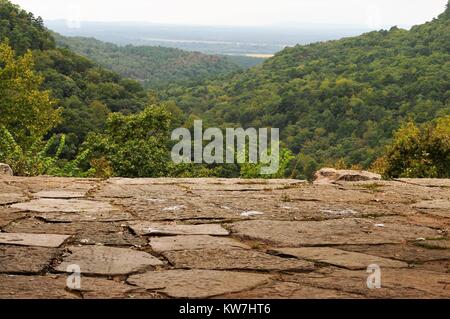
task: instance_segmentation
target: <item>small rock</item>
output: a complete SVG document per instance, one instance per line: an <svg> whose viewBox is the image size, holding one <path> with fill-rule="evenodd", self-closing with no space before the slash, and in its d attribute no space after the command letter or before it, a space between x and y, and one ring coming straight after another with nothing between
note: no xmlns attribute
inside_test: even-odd
<svg viewBox="0 0 450 319"><path fill-rule="evenodd" d="M337 182L344 181L349 181L353 182L360 181L381 180L381 175L365 171L345 170L338 170L331 168L324 168L316 172L314 184L318 185L322 185L333 184Z"/></svg>
<svg viewBox="0 0 450 319"><path fill-rule="evenodd" d="M10 166L6 164L0 163L0 176L13 176L13 172Z"/></svg>
<svg viewBox="0 0 450 319"><path fill-rule="evenodd" d="M14 174L10 166L6 164L0 163L0 176L13 176Z"/></svg>

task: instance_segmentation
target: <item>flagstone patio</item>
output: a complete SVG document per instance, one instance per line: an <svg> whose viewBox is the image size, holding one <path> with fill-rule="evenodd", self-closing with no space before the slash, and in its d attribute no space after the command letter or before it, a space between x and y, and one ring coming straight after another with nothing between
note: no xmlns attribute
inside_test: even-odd
<svg viewBox="0 0 450 319"><path fill-rule="evenodd" d="M1 176L0 184L0 298L419 298L450 298L450 243L448 233L450 222L450 180L414 179L356 182L340 181L333 184L315 185L293 180L179 179L131 179L115 178L107 180L41 177L29 178ZM373 275L367 268L372 264L379 265L381 288L370 289L367 283ZM80 286L67 285L76 265L80 271Z"/></svg>

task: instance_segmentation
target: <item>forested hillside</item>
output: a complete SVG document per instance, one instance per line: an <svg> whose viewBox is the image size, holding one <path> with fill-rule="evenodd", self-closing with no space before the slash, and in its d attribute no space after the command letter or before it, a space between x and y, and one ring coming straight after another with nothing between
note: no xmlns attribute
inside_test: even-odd
<svg viewBox="0 0 450 319"><path fill-rule="evenodd" d="M311 178L317 169L324 166L370 168L390 177L450 177L450 7L435 20L407 31L395 27L388 31L371 32L357 37L288 48L259 66L214 79L171 86L163 90L146 92L138 81L124 78L73 52L68 48L57 48L54 37L43 25L42 20L5 0L0 1L0 161L11 165L18 175L28 175L160 177L165 176L199 177L212 176L251 178L255 177L278 178L284 177ZM204 127L280 127L282 145L279 172L269 176L261 176L257 165L247 163L224 165L208 165L174 164L170 158L172 129L182 126L190 129L195 119L204 119ZM150 54L147 47L142 54Z"/></svg>
<svg viewBox="0 0 450 319"><path fill-rule="evenodd" d="M138 82L126 79L112 72L98 66L93 62L66 49L56 48L55 41L52 35L44 26L41 18L37 18L6 0L0 0L0 42L8 42L18 55L22 55L28 50L32 50L35 70L44 77L43 88L51 91L51 97L57 100L55 108L63 107L62 122L54 129L53 133L67 133L67 141L64 153L65 157L73 157L77 151L77 147L84 139L89 131L100 131L104 126L108 113L112 111L119 111L127 113L134 112L142 109L146 100L146 93Z"/></svg>
<svg viewBox="0 0 450 319"><path fill-rule="evenodd" d="M165 88L172 84L183 85L190 85L231 73L241 69L238 65L226 57L212 55L208 55L196 52L190 52L177 49L152 46L118 46L114 44L102 42L92 38L74 37L65 37L55 34L57 45L61 47L66 47L73 51L94 61L105 67L126 77L138 80L143 84L145 88L156 89Z"/></svg>
<svg viewBox="0 0 450 319"><path fill-rule="evenodd" d="M208 125L258 127L277 127L281 129L283 142L296 154L300 154L298 166L301 172L305 166L314 167L339 163L344 166L359 165L367 168L384 151L384 147L390 140L394 131L405 121L411 120L417 123L424 123L440 116L450 115L450 8L437 19L407 31L394 27L388 31L371 32L360 36L341 40L287 48L260 66L249 70L226 81L210 81L197 87L170 89L163 94L163 99L175 101L187 113L207 120Z"/></svg>

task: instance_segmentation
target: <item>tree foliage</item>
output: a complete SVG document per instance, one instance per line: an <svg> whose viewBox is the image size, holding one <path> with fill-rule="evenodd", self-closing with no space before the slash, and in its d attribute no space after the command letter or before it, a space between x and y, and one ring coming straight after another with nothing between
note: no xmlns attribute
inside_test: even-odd
<svg viewBox="0 0 450 319"><path fill-rule="evenodd" d="M170 154L170 137L169 130L171 122L171 114L160 107L156 106L149 106L139 113L131 115L124 115L120 113L114 113L110 115L106 123L106 129L104 133L89 135L84 147L90 151L94 166L98 168L100 163L104 167L110 165L111 169L110 172L116 176L133 177L160 177L169 175L171 163Z"/></svg>
<svg viewBox="0 0 450 319"><path fill-rule="evenodd" d="M386 154L375 163L374 168L384 175L387 178L397 178L401 177L406 178L450 178L450 115L425 124L418 126L412 122L405 124L396 132L392 143L387 148Z"/></svg>
<svg viewBox="0 0 450 319"><path fill-rule="evenodd" d="M227 79L208 81L198 86L171 88L160 94L162 100L174 101L187 114L202 118L208 125L224 127L280 127L283 146L288 148L295 154L302 154L306 164L315 162L319 166L333 166L339 160L349 167L357 164L366 169L383 153L385 145L390 142L394 132L402 123L411 119L418 123L424 123L438 117L450 114L450 24L448 10L439 17L428 23L414 27L409 31L394 27L388 31L384 30L369 33L356 37L287 48L261 65ZM311 175L306 171L299 171L298 176ZM305 165L298 165L299 170Z"/></svg>
<svg viewBox="0 0 450 319"><path fill-rule="evenodd" d="M55 108L55 102L51 97L50 92L41 90L42 78L33 71L33 59L30 51L21 57L16 58L15 54L11 47L6 43L0 43L0 125L9 130L17 144L24 148L29 147L37 141L41 139L60 122L60 110Z"/></svg>
<svg viewBox="0 0 450 319"><path fill-rule="evenodd" d="M21 9L7 0L0 0L0 41L2 41L6 38L10 39L11 44L18 54L23 54L30 50L45 50L54 48L55 44L54 39L50 36L50 32L45 29L43 21L41 17L36 18L33 14Z"/></svg>
<svg viewBox="0 0 450 319"><path fill-rule="evenodd" d="M389 177L448 177L448 140L450 105L450 7L437 19L406 31L396 27L351 38L288 48L259 66L211 80L208 76L229 68L212 58L159 48L127 47L113 47L94 41L88 45L91 54L105 65L123 67L120 73L132 72L155 80L151 87L168 87L160 92L145 92L139 82L124 78L65 48L56 48L52 34L43 26L42 21L6 0L0 0L0 116L0 160L12 162L19 173L24 175L45 174L72 176L108 176L151 177L170 176L197 177L212 176L235 177L259 177L259 166L247 164L215 165L173 165L170 159L170 131L176 127L192 128L193 121L201 118L208 127L277 127L281 129L281 170L272 177L312 178L314 171L322 166L369 168L378 157L375 167ZM165 76L178 85L157 84ZM404 125L397 134L392 135L406 121L417 123ZM85 41L75 45L82 51ZM196 82L200 78L207 78L203 83ZM151 75L152 68L159 71Z"/></svg>
<svg viewBox="0 0 450 319"><path fill-rule="evenodd" d="M110 111L129 113L142 110L146 102L146 94L141 85L136 81L125 79L115 73L98 66L93 62L66 49L55 48L55 41L52 35L44 26L41 18L37 18L6 0L0 0L0 42L7 41L19 56L25 55L24 59L30 64L30 54L26 52L31 49L34 64L33 70L43 77L42 87L50 92L57 108L63 108L62 121L52 132L56 134L62 133L67 134L66 146L63 152L63 157L70 159L75 158L78 151L78 147L83 141L88 133L92 131L101 131L104 126L106 118L104 114ZM30 84L30 91L35 87L30 83L23 83L24 88ZM99 115L99 103L105 106ZM24 111L23 116L32 120ZM42 123L36 122L37 127Z"/></svg>
<svg viewBox="0 0 450 319"><path fill-rule="evenodd" d="M93 38L73 37L65 37L55 34L58 45L62 47L66 47L75 52L90 59L107 68L125 77L139 80L147 89L158 89L165 88L173 84L184 85L190 85L221 76L240 70L240 68L228 58L219 56L203 54L198 52L190 52L172 48L159 47L153 46L135 46L131 45L123 46L118 46L114 44L102 42Z"/></svg>

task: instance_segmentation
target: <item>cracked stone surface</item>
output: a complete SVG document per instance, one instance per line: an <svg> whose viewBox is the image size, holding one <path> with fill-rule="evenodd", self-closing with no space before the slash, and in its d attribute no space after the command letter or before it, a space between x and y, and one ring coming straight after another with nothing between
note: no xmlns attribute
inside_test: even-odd
<svg viewBox="0 0 450 319"><path fill-rule="evenodd" d="M108 280L101 278L87 277L82 280L80 288L67 288L71 291L76 292L82 295L83 299L103 299L107 298L122 299L160 299L165 297L155 292L148 291L142 288L133 286L121 281Z"/></svg>
<svg viewBox="0 0 450 319"><path fill-rule="evenodd" d="M23 203L15 204L11 207L19 209L23 211L28 211L42 213L49 213L53 212L64 213L75 213L80 212L89 213L110 212L116 209L113 206L105 202L85 200L69 199L56 199L42 198Z"/></svg>
<svg viewBox="0 0 450 319"><path fill-rule="evenodd" d="M307 274L297 274L289 276L287 280L318 288L335 289L343 292L357 294L372 298L450 298L450 281L448 273L439 273L430 271L411 269L391 269L387 268L382 270L381 289L368 289L366 284L367 280L367 274L363 272L341 269L324 269L321 273Z"/></svg>
<svg viewBox="0 0 450 319"><path fill-rule="evenodd" d="M350 252L328 247L308 247L306 248L286 248L276 249L277 253L285 255L294 256L298 258L332 265L352 270L367 269L367 265L376 264L384 268L403 268L408 267L408 263L361 253Z"/></svg>
<svg viewBox="0 0 450 319"><path fill-rule="evenodd" d="M67 191L65 190L51 190L47 191L41 191L33 194L33 197L40 198L46 198L61 199L82 198L86 196L86 192Z"/></svg>
<svg viewBox="0 0 450 319"><path fill-rule="evenodd" d="M180 298L206 298L239 291L256 287L266 282L270 276L262 274L239 272L217 271L211 270L170 270L162 272L148 272L144 274L134 275L127 280L128 283L144 288L158 291L171 297Z"/></svg>
<svg viewBox="0 0 450 319"><path fill-rule="evenodd" d="M18 203L27 200L27 199L23 194L17 193L0 193L0 205L4 205Z"/></svg>
<svg viewBox="0 0 450 319"><path fill-rule="evenodd" d="M119 248L100 246L87 246L83 247L69 247L71 254L63 258L63 262L54 269L60 272L66 272L69 265L79 265L82 274L92 274L113 276L116 275L125 275L145 270L155 266L160 266L164 264L161 260L147 253L130 249Z"/></svg>
<svg viewBox="0 0 450 319"><path fill-rule="evenodd" d="M450 298L450 259L449 220L450 180L418 179L400 179L395 181L342 179L328 185L315 185L293 180L187 179L138 179L116 178L106 180L70 178L0 176L0 298L256 298ZM377 263L381 270L381 289L368 289L367 265ZM82 273L80 288L67 288L67 265L79 264Z"/></svg>
<svg viewBox="0 0 450 319"><path fill-rule="evenodd" d="M211 248L215 249L224 248L245 248L250 249L250 247L233 239L201 235L202 236L186 236L164 237L159 237L151 238L149 242L152 249L157 252L174 251L185 250L206 249Z"/></svg>
<svg viewBox="0 0 450 319"><path fill-rule="evenodd" d="M248 291L228 294L221 296L221 298L228 299L242 299L240 298L249 299L336 299L340 298L347 299L358 299L362 298L361 296L356 294L343 292L343 291L333 289L319 288L292 282L275 281L268 284L252 289Z"/></svg>
<svg viewBox="0 0 450 319"><path fill-rule="evenodd" d="M304 260L288 259L270 255L260 252L243 249L203 249L201 250L195 250L173 251L167 252L163 254L175 268L188 269L205 269L228 270L240 269L245 270L276 270L281 271L285 270L298 271L309 271L314 270L314 264Z"/></svg>
<svg viewBox="0 0 450 319"><path fill-rule="evenodd" d="M0 287L0 299L79 299L80 297L66 290L66 278L52 275L43 276L5 275L0 275L0 281L2 284Z"/></svg>
<svg viewBox="0 0 450 319"><path fill-rule="evenodd" d="M113 222L133 220L133 216L128 213L119 211L103 212L97 212L91 211L93 212L73 213L68 214L66 213L52 213L40 214L39 217L44 220L50 222L89 222L93 221L104 222Z"/></svg>
<svg viewBox="0 0 450 319"><path fill-rule="evenodd" d="M43 234L36 234L14 233L0 233L0 244L4 244L24 246L45 247L53 248L60 247L71 235Z"/></svg>
<svg viewBox="0 0 450 319"><path fill-rule="evenodd" d="M51 248L29 247L0 246L0 273L21 273L36 274L43 271L50 266L52 260L58 257L61 252L57 249Z"/></svg>
<svg viewBox="0 0 450 319"><path fill-rule="evenodd" d="M75 244L100 244L112 246L144 246L147 242L147 238L134 236L128 231L125 224L119 223L91 222L52 223L50 223L34 218L27 218L11 222L3 230L7 232L34 233L42 234L46 233L61 234L69 234L73 236L71 239Z"/></svg>
<svg viewBox="0 0 450 319"><path fill-rule="evenodd" d="M138 235L164 235L168 236L181 235L203 235L224 236L228 236L229 232L220 225L214 224L192 225L168 224L163 224L143 222L135 222L129 224L131 229Z"/></svg>
<svg viewBox="0 0 450 319"><path fill-rule="evenodd" d="M381 257L403 261L410 264L420 264L426 262L433 261L446 260L450 261L450 252L445 250L450 248L450 246L445 247L445 243L449 241L439 240L435 241L419 241L409 245L360 245L341 246L338 248L348 251L358 252ZM432 249L421 248L427 246Z"/></svg>
<svg viewBox="0 0 450 319"><path fill-rule="evenodd" d="M439 232L431 228L399 224L390 224L383 227L377 227L376 222L366 219L358 219L349 218L345 219L331 220L317 222L295 222L273 221L263 220L239 222L232 225L232 229L235 234L242 237L270 242L278 245L290 247L356 244L379 244L402 243L408 240L414 240L418 238L442 238Z"/></svg>
<svg viewBox="0 0 450 319"><path fill-rule="evenodd" d="M0 229L5 227L9 225L10 223L23 217L24 215L18 212L17 210L5 207L6 206L0 206Z"/></svg>
<svg viewBox="0 0 450 319"><path fill-rule="evenodd" d="M442 217L450 218L450 200L443 200L440 199L436 200L424 201L413 205L413 207L424 211L425 213L435 215Z"/></svg>

